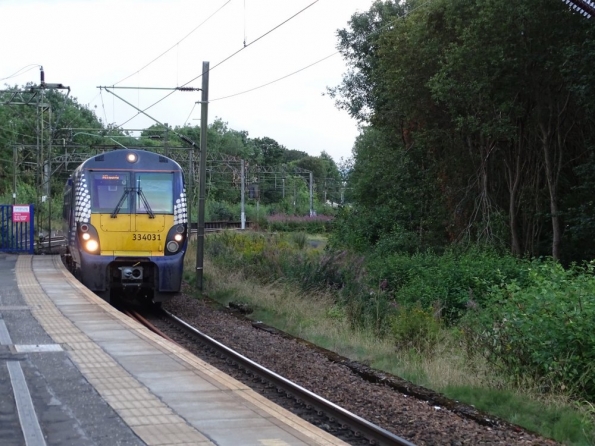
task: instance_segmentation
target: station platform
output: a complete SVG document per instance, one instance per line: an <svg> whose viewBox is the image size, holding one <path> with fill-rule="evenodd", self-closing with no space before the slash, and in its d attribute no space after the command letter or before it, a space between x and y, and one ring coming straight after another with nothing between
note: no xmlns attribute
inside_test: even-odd
<svg viewBox="0 0 595 446"><path fill-rule="evenodd" d="M59 256L0 255L0 446L83 445L109 446L122 445L215 445L228 446L345 445L341 441L285 410L176 345L160 337L116 310L82 285L65 269Z"/></svg>

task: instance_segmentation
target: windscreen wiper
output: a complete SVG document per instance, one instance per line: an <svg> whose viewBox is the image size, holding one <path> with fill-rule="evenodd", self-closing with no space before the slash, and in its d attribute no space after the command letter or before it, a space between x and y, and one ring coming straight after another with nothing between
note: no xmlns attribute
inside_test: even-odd
<svg viewBox="0 0 595 446"><path fill-rule="evenodd" d="M124 190L123 194L115 208L111 215L111 218L117 218L117 214L118 214L125 200L129 194L132 190L132 188L124 188Z"/></svg>
<svg viewBox="0 0 595 446"><path fill-rule="evenodd" d="M138 187L137 190L137 194L140 198L145 207L146 210L149 215L149 218L155 218L154 214L145 196L140 187Z"/></svg>

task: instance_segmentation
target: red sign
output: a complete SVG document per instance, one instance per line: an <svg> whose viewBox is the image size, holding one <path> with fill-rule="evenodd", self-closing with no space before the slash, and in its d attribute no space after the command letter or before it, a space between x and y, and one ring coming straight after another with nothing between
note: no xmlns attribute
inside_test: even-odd
<svg viewBox="0 0 595 446"><path fill-rule="evenodd" d="M14 222L29 222L30 220L30 206L28 205L13 205L12 220Z"/></svg>

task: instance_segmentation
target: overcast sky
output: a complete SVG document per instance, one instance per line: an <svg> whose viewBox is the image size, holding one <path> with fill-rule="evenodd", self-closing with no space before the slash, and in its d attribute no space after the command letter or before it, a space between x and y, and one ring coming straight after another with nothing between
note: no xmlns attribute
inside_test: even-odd
<svg viewBox="0 0 595 446"><path fill-rule="evenodd" d="M71 87L71 95L94 110L104 122L121 125L137 114L136 110L97 86L160 87L179 87L201 74L203 61L209 61L211 68L248 44L246 48L210 72L209 124L217 117L227 122L232 129L248 131L250 137L271 137L289 149L301 150L315 156L324 150L337 161L351 156L351 150L358 131L356 122L334 106L334 101L325 94L326 88L338 85L346 68L340 55L336 55L306 70L268 86L227 99L216 99L245 91L275 80L307 66L335 52L337 43L336 30L345 27L353 12L368 10L374 0L320 0L300 14L261 39L257 39L315 1L313 0L30 0L0 0L0 14L3 18L0 30L0 80L31 64L43 65L47 83L61 83ZM200 92L176 92L146 112L159 121L171 125L198 125L200 117ZM166 95L168 91L132 90L112 90L137 107L144 108ZM0 82L3 86L39 82L39 67ZM154 122L140 115L123 125L127 129L142 129ZM199 77L188 86L202 87ZM170 51L145 68L149 63L171 47ZM192 32L213 13L211 18Z"/></svg>

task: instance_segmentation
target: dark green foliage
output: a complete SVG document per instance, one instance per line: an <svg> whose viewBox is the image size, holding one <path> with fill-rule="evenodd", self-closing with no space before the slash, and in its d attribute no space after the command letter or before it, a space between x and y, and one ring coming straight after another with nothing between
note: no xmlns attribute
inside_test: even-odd
<svg viewBox="0 0 595 446"><path fill-rule="evenodd" d="M228 221L239 220L238 216L235 216L233 211L228 203L224 202L212 201L207 202L208 208L206 212L209 221Z"/></svg>
<svg viewBox="0 0 595 446"><path fill-rule="evenodd" d="M516 256L551 255L556 259L577 260L591 252L580 249L588 211L573 199L580 184L580 167L588 161L586 147L592 144L594 132L592 83L595 70L594 32L590 22L572 11L560 0L482 1L454 0L377 1L369 11L353 15L348 29L339 31L339 47L350 67L340 86L331 91L338 99L338 104L367 126L355 145L353 165L348 178L358 222L373 231L367 240L354 236L357 250L364 241L371 249L387 237L390 249L407 249L417 237L418 249L442 249L453 242L468 241L508 248Z"/></svg>
<svg viewBox="0 0 595 446"><path fill-rule="evenodd" d="M576 167L575 171L580 181L577 185L572 188L573 193L564 199L567 209L565 216L565 220L567 224L565 235L565 253L563 260L567 263L572 259L590 259L595 258L595 160L594 147L588 147L589 156L585 163Z"/></svg>
<svg viewBox="0 0 595 446"><path fill-rule="evenodd" d="M97 143L97 138L75 133L72 128L102 129L103 124L93 111L78 103L77 99L53 90L45 90L44 95L44 103L50 103L50 108L46 108L40 113L45 129L37 135L37 123L36 100L32 101L30 105L0 105L0 199L3 204L13 203L12 193L16 192L16 203L27 203L35 205L37 234L48 234L51 226L52 233L61 229L60 219L62 203L62 190L69 173L63 169L64 164L52 164L52 168L44 170L51 174L43 179L44 184L42 188L42 169L38 168L39 161L47 165L48 160L74 150L69 146L74 136L76 141L90 144ZM69 165L72 171L78 163ZM42 196L49 196L46 201L42 202ZM10 89L21 90L17 85ZM53 144L50 151L50 140ZM51 107L51 121L49 112Z"/></svg>
<svg viewBox="0 0 595 446"><path fill-rule="evenodd" d="M517 283L525 283L527 271L522 268L524 262L509 256L502 256L492 251L473 248L466 251L448 250L440 256L430 251L414 254L372 255L367 263L370 274L370 280L374 283L386 282L386 290L390 293L397 304L409 307L418 303L425 309L439 304L439 315L450 323L456 322L469 308L484 307L491 286L507 283L513 280Z"/></svg>
<svg viewBox="0 0 595 446"><path fill-rule="evenodd" d="M207 252L212 255L214 260L231 268L243 269L250 277L254 277L268 283L284 278L297 283L304 289L342 288L344 282L343 271L347 266L343 261L346 255L332 254L324 254L318 251L303 251L306 243L304 238L306 234L296 235L224 232L208 237L206 246Z"/></svg>
<svg viewBox="0 0 595 446"><path fill-rule="evenodd" d="M351 249L357 252L364 252L368 251L382 239L388 236L395 225L391 209L386 206L379 206L373 209L365 207L344 207L340 208L334 222L334 229L329 241L333 247L340 249ZM417 241L415 236L408 233L400 247L404 251L415 250Z"/></svg>
<svg viewBox="0 0 595 446"><path fill-rule="evenodd" d="M550 260L526 261L475 248L459 252L450 249L440 256L429 252L412 255L398 254L388 257L365 257L351 255L344 251L321 252L304 250L296 246L295 239L280 235L224 233L207 239L207 249L214 261L229 268L242 270L247 276L267 283L284 279L296 284L306 291L322 289L334 293L337 303L353 327L372 329L380 337L390 336L398 347L427 353L438 342L442 322L455 327L463 334L462 341L471 355L482 354L506 376L520 384L529 377L541 384L546 391L571 393L591 401L595 398L595 335L592 328L595 324L595 263L567 269Z"/></svg>
<svg viewBox="0 0 595 446"><path fill-rule="evenodd" d="M472 348L481 350L492 363L500 367L513 379L521 380L527 375L541 382L545 388L565 391L592 401L595 397L595 335L593 328L595 321L595 288L594 263L589 263L582 267L574 266L568 269L550 261L535 261L525 265L524 272L526 276L523 284L513 280L492 286L485 302L478 310L467 314L465 328Z"/></svg>
<svg viewBox="0 0 595 446"><path fill-rule="evenodd" d="M292 233L291 238L292 241L299 250L303 250L306 246L308 242L307 234L303 232L294 232L296 233Z"/></svg>
<svg viewBox="0 0 595 446"><path fill-rule="evenodd" d="M339 249L345 249L349 248L356 252L362 252L370 248L369 238L370 238L365 226L366 220L359 214L363 211L359 209L355 210L349 207L340 207L335 217L333 230L329 237L329 243L333 246Z"/></svg>
<svg viewBox="0 0 595 446"><path fill-rule="evenodd" d="M339 31L339 47L349 66L341 85L331 91L340 106L361 122L364 130L354 145L353 158L344 169L351 205L339 211L329 245L366 254L365 275L345 282L338 295L353 323L385 327L388 320L398 346L433 336L426 312L448 324L464 327L469 351L482 353L507 376L520 383L529 376L549 390L569 392L592 401L595 396L595 337L591 334L595 319L593 269L591 264L578 268L571 263L592 259L595 254L594 194L595 94L595 32L592 24L559 0L480 0L376 1L368 11L353 16L348 29ZM555 261L526 259L549 255Z"/></svg>

